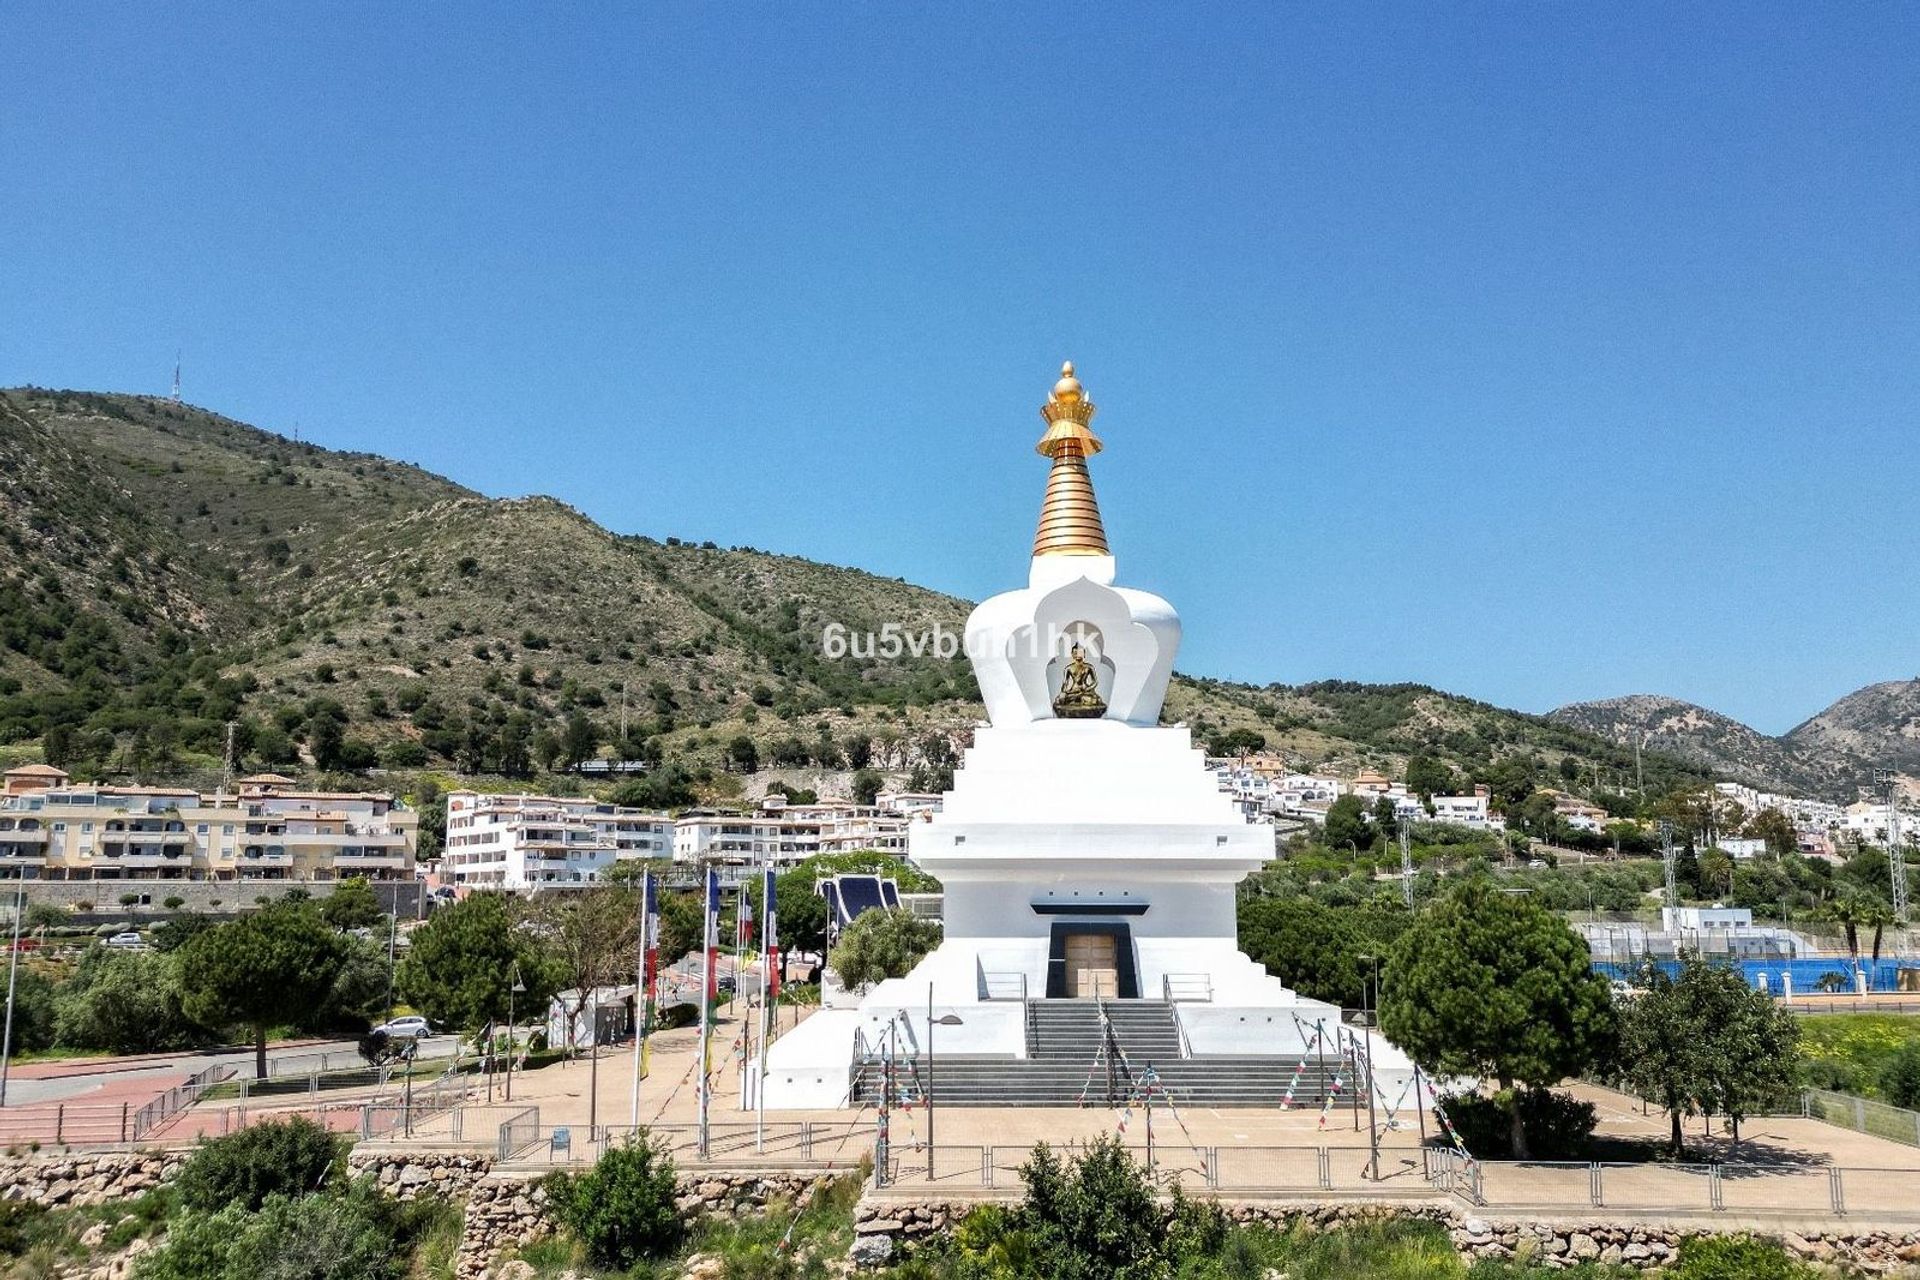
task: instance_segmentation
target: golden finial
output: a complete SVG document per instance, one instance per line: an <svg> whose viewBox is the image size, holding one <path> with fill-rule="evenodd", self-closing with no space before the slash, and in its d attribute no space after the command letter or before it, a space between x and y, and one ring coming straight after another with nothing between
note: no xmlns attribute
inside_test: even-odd
<svg viewBox="0 0 1920 1280"><path fill-rule="evenodd" d="M1086 461L1103 447L1088 426L1097 409L1074 374L1073 362L1067 361L1041 413L1049 425L1036 450L1052 462L1033 555L1105 555L1109 552Z"/></svg>
<svg viewBox="0 0 1920 1280"><path fill-rule="evenodd" d="M1045 456L1053 456L1053 446L1063 439L1074 438L1081 440L1089 457L1102 447L1089 429L1090 422L1097 411L1096 407L1086 396L1082 385L1075 375L1072 361L1062 364L1062 376L1054 385L1048 401L1041 408L1042 417L1051 426L1037 448Z"/></svg>

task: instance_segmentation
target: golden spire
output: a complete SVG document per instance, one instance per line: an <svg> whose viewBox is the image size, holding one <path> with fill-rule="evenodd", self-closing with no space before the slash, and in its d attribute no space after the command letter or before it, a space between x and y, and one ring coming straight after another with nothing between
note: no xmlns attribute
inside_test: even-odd
<svg viewBox="0 0 1920 1280"><path fill-rule="evenodd" d="M1089 428L1097 407L1087 398L1068 361L1040 414L1049 425L1036 450L1052 462L1033 550L1033 555L1110 555L1086 461L1103 447Z"/></svg>

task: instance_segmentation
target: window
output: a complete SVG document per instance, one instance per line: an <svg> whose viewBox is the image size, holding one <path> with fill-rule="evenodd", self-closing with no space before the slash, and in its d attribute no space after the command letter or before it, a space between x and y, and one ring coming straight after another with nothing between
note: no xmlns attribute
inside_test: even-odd
<svg viewBox="0 0 1920 1280"><path fill-rule="evenodd" d="M82 829L83 833L91 833L94 828L94 824L90 821L82 823Z"/></svg>
<svg viewBox="0 0 1920 1280"><path fill-rule="evenodd" d="M206 823L201 823L197 825L197 833L203 835L209 834L210 829L210 825Z"/></svg>

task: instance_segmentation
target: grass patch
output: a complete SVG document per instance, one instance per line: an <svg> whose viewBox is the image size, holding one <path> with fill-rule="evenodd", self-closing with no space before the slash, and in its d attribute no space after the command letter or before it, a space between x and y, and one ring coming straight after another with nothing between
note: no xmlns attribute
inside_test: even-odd
<svg viewBox="0 0 1920 1280"><path fill-rule="evenodd" d="M1800 1018L1801 1048L1806 1059L1802 1077L1810 1087L1838 1090L1872 1098L1883 1098L1882 1081L1887 1064L1905 1044L1920 1044L1920 1015L1869 1013L1807 1015Z"/></svg>

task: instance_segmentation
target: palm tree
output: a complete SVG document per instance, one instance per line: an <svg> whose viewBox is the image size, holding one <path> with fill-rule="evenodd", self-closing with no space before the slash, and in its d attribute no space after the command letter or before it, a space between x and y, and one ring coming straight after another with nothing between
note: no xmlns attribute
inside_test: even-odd
<svg viewBox="0 0 1920 1280"><path fill-rule="evenodd" d="M1884 929L1895 922L1891 904L1876 897L1868 897L1863 902L1860 917L1860 924L1873 927L1871 955L1875 965L1880 960Z"/></svg>
<svg viewBox="0 0 1920 1280"><path fill-rule="evenodd" d="M1845 890L1825 905L1824 912L1827 918L1841 925L1844 929L1850 956L1857 965L1859 955L1858 938L1858 927L1865 922L1866 899L1855 890Z"/></svg>

